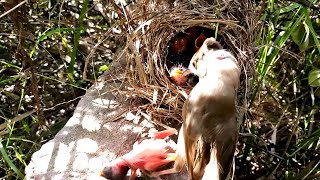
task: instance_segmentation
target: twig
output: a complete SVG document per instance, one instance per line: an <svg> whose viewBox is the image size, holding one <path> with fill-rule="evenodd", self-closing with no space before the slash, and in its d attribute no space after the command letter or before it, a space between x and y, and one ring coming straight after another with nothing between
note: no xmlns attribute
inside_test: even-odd
<svg viewBox="0 0 320 180"><path fill-rule="evenodd" d="M311 102L312 107L313 107L310 113L310 121L308 135L309 136L311 135L313 128L314 120L315 108L314 110L315 101L315 97L314 92L312 86L311 89L310 94L311 98L312 101Z"/></svg>
<svg viewBox="0 0 320 180"><path fill-rule="evenodd" d="M298 115L297 113L297 117L294 123L294 125L292 129L292 133L290 135L285 146L285 148L283 152L283 155L285 155L287 150L288 150L289 146L293 136L296 132L298 128L300 118L302 114L302 111L304 107L306 101L305 100L301 106L301 110Z"/></svg>
<svg viewBox="0 0 320 180"><path fill-rule="evenodd" d="M28 1L26 0L23 1L14 7L7 11L1 15L0 14L0 18L4 17L5 16L16 9Z"/></svg>
<svg viewBox="0 0 320 180"><path fill-rule="evenodd" d="M62 105L67 104L79 99L80 98L84 97L82 96L78 96L80 97L77 97L73 99L66 102L59 103L53 106L48 108L44 108L43 111L53 110L57 107Z"/></svg>
<svg viewBox="0 0 320 180"><path fill-rule="evenodd" d="M37 77L36 77L34 65L33 66L32 60L25 49L26 43L26 36L25 38L26 31L24 28L25 26L28 22L25 20L18 19L17 16L18 12L14 12L16 13L11 13L9 14L10 18L14 24L15 28L16 31L19 38L19 41L15 55L17 59L21 60L23 65L23 69L26 73L30 73L31 75L31 90L34 97L35 108L37 112L38 117L40 125L45 125L45 118L41 104L39 95L38 90L38 84ZM8 11L12 12L25 3L20 3L16 5L14 4L17 3L13 1L11 2L12 1L4 3L4 8ZM20 16L25 14L26 12L24 11L19 13ZM13 7L14 5L14 8L10 8ZM26 22L21 22L24 21Z"/></svg>
<svg viewBox="0 0 320 180"><path fill-rule="evenodd" d="M12 125L12 124L21 120L31 115L35 112L37 111L35 110L31 110L33 111L29 111L17 116L11 120L7 120L7 121L1 124L0 125L0 135L3 135L9 133L8 129L5 129L9 126L7 125ZM7 118L1 117L5 119Z"/></svg>
<svg viewBox="0 0 320 180"><path fill-rule="evenodd" d="M320 177L320 173L318 173L313 175L312 175L306 178L306 180L318 179Z"/></svg>
<svg viewBox="0 0 320 180"><path fill-rule="evenodd" d="M284 160L284 158L276 154L274 154L274 153L264 149L253 144L246 142L242 140L239 140L239 142L245 143L245 144L260 150L265 152L280 159L280 160Z"/></svg>

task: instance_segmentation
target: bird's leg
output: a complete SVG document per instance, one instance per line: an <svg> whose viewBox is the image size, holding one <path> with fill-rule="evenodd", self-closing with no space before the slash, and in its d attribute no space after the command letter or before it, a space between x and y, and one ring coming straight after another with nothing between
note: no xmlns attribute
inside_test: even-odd
<svg viewBox="0 0 320 180"><path fill-rule="evenodd" d="M178 172L182 171L182 170L185 166L185 149L183 133L183 125L180 130L178 139L176 153L176 157L173 168L160 171L150 173L149 176L152 177L157 177L166 174L178 173Z"/></svg>

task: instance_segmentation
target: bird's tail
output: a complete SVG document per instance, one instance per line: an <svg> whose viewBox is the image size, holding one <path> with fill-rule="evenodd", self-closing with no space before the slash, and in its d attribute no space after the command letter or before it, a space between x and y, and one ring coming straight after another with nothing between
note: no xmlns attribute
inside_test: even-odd
<svg viewBox="0 0 320 180"><path fill-rule="evenodd" d="M212 179L219 180L220 178L221 168L222 168L218 162L217 155L217 150L215 146L215 144L211 144L211 147L209 148L207 148L211 150L210 156L210 160L206 166L204 170L204 174L203 175L202 180L214 180Z"/></svg>

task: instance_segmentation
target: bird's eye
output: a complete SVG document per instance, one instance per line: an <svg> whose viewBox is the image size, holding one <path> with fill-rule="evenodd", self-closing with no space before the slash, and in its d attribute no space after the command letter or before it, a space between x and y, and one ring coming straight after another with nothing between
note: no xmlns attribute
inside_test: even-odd
<svg viewBox="0 0 320 180"><path fill-rule="evenodd" d="M196 64L197 66L197 64L194 60L192 64L193 65L196 70L197 68Z"/></svg>

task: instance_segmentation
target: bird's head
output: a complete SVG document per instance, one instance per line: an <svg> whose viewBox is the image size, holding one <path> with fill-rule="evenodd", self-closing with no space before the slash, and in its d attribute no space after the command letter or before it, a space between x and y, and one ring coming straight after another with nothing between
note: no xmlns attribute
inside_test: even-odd
<svg viewBox="0 0 320 180"><path fill-rule="evenodd" d="M187 69L185 67L181 66L175 66L171 68L169 73L170 77L175 84L180 85L185 85L187 83L188 77L185 73L185 72Z"/></svg>
<svg viewBox="0 0 320 180"><path fill-rule="evenodd" d="M114 165L112 166L108 166L104 167L104 168L100 174L100 176L101 176L108 179L113 180L121 180L125 179L126 176L128 171L129 171L129 167L127 166L118 165Z"/></svg>
<svg viewBox="0 0 320 180"><path fill-rule="evenodd" d="M235 57L229 52L223 49L221 45L213 38L207 38L199 50L193 57L190 62L189 66L189 70L196 75L199 76L200 79L208 75L208 73L214 73L225 74L225 72L234 72L235 79L239 79L235 76L239 76L240 72L240 69L237 61Z"/></svg>
<svg viewBox="0 0 320 180"><path fill-rule="evenodd" d="M193 56L191 60L188 68L190 71L192 73L199 76L199 75L204 71L199 69L199 65L203 64L203 62L206 58L204 56L210 52L222 49L222 47L219 42L214 39L216 38L212 38L212 37L210 38L206 38L199 49Z"/></svg>

